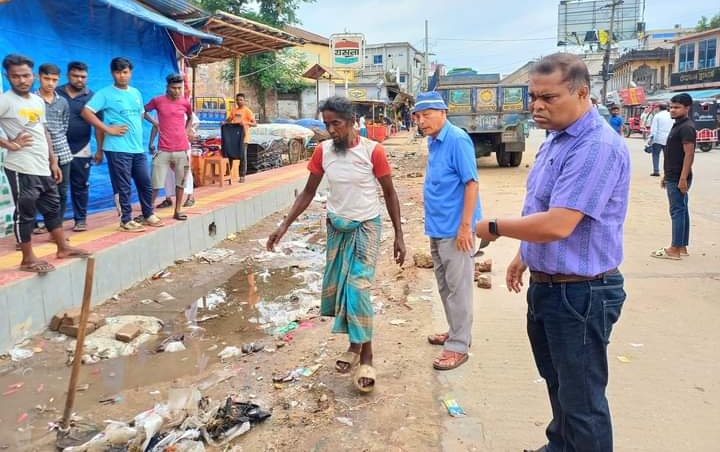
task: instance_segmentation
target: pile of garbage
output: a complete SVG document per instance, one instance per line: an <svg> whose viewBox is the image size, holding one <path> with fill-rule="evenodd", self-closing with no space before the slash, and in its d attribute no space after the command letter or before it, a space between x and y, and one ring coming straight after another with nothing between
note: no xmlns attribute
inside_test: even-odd
<svg viewBox="0 0 720 452"><path fill-rule="evenodd" d="M145 452L205 452L205 446L222 447L248 432L254 426L266 420L271 414L263 410L256 404L242 401L231 395L221 401L214 402L210 399L202 396L196 388L170 390L167 404L158 404L152 409L139 414L130 422L108 421L105 430L97 434L86 442L62 448L64 452L89 452L112 451ZM71 434L64 435L60 430L58 444L67 444L72 441Z"/></svg>

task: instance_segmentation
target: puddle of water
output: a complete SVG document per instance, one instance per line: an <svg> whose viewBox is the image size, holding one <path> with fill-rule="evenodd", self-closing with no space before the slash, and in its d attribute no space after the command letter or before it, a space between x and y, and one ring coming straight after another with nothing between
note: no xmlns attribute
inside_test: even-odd
<svg viewBox="0 0 720 452"><path fill-rule="evenodd" d="M97 406L100 400L112 398L129 389L138 388L151 392L154 386L181 377L201 374L210 366L219 362L218 354L224 346L220 342L239 347L243 344L261 340L319 305L324 259L324 249L316 233L302 234L291 231L277 253L264 252L247 261L246 267L203 296L190 302L176 293L177 303L188 302L181 314L166 320L164 328L155 339L143 345L136 355L108 360L81 367L79 385L89 384L88 390L77 393L74 411L81 413ZM28 360L15 364L16 369L0 376L0 394L19 383L24 386L18 391L0 398L0 428L0 446L7 445L10 450L20 450L47 434L47 424L58 420L62 414L70 371L64 363L66 343L45 342L43 352ZM155 353L156 346L170 335L184 332L186 350L178 353ZM167 394L151 396L161 403ZM28 415L26 420L17 423L17 419Z"/></svg>

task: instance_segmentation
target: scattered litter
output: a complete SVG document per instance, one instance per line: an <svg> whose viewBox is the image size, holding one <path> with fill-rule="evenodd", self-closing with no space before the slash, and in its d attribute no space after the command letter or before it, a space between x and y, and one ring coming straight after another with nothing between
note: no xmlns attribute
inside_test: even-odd
<svg viewBox="0 0 720 452"><path fill-rule="evenodd" d="M633 361L628 357L623 355L618 355L620 356L617 356L618 361L622 362L623 363L629 363Z"/></svg>
<svg viewBox="0 0 720 452"><path fill-rule="evenodd" d="M214 351L218 349L220 347L216 344L214 344L208 348L207 351Z"/></svg>
<svg viewBox="0 0 720 452"><path fill-rule="evenodd" d="M22 389L23 385L25 384L21 382L19 383L12 384L8 386L8 390L2 393L2 396L8 396L15 393Z"/></svg>
<svg viewBox="0 0 720 452"><path fill-rule="evenodd" d="M194 255L200 262L204 263L213 264L221 261L230 256L234 254L234 251L232 250L220 248L209 248L211 249L204 250Z"/></svg>
<svg viewBox="0 0 720 452"><path fill-rule="evenodd" d="M32 350L20 348L17 347L10 350L10 354L11 360L16 362L31 358L34 353Z"/></svg>
<svg viewBox="0 0 720 452"><path fill-rule="evenodd" d="M291 333L289 333L284 336L283 336L282 340L287 343L291 342L294 338L294 335Z"/></svg>
<svg viewBox="0 0 720 452"><path fill-rule="evenodd" d="M462 408L459 405L455 399L451 398L447 398L442 401L448 412L450 416L455 417L462 417L466 414Z"/></svg>
<svg viewBox="0 0 720 452"><path fill-rule="evenodd" d="M400 221L402 225L403 224L407 224L408 220L405 217L401 217Z"/></svg>
<svg viewBox="0 0 720 452"><path fill-rule="evenodd" d="M81 308L75 308L55 314L52 318L48 329L52 331L57 331L68 336L76 337L79 330L81 312ZM97 313L89 313L86 326L86 334L89 334L104 325L104 321Z"/></svg>
<svg viewBox="0 0 720 452"><path fill-rule="evenodd" d="M148 305L156 302L155 300L151 299L142 299L144 300L140 300L140 303L144 305Z"/></svg>
<svg viewBox="0 0 720 452"><path fill-rule="evenodd" d="M28 413L23 413L18 417L16 422L19 424L24 422L28 420L29 418L29 417Z"/></svg>
<svg viewBox="0 0 720 452"><path fill-rule="evenodd" d="M174 263L179 265L180 264L192 262L194 260L190 257L185 257L187 258L180 258L175 260Z"/></svg>
<svg viewBox="0 0 720 452"><path fill-rule="evenodd" d="M315 326L316 325L312 322L307 320L299 323L298 326L299 329L305 329L314 328Z"/></svg>
<svg viewBox="0 0 720 452"><path fill-rule="evenodd" d="M318 191L313 199L313 202L323 203L327 203L327 199L328 193L324 191Z"/></svg>
<svg viewBox="0 0 720 452"><path fill-rule="evenodd" d="M76 386L76 391L79 392L85 392L90 389L90 384L86 384L88 383Z"/></svg>
<svg viewBox="0 0 720 452"><path fill-rule="evenodd" d="M176 298L170 294L166 292L160 292L155 299L156 302L161 303L175 300Z"/></svg>
<svg viewBox="0 0 720 452"><path fill-rule="evenodd" d="M389 321L389 323L394 326L398 326L403 325L408 322L406 321L408 320L400 319L394 319Z"/></svg>
<svg viewBox="0 0 720 452"><path fill-rule="evenodd" d="M373 307L374 314L383 314L384 312L384 306L383 302L378 302L374 304Z"/></svg>
<svg viewBox="0 0 720 452"><path fill-rule="evenodd" d="M413 206L416 204L413 202L406 202L408 203L404 203L403 206Z"/></svg>
<svg viewBox="0 0 720 452"><path fill-rule="evenodd" d="M241 348L242 352L246 354L255 353L263 350L264 349L264 345L263 344L255 343L250 343L248 344L243 344Z"/></svg>
<svg viewBox="0 0 720 452"><path fill-rule="evenodd" d="M154 390L149 392L149 395L154 396L160 395L162 393L158 390Z"/></svg>
<svg viewBox="0 0 720 452"><path fill-rule="evenodd" d="M342 424L351 427L354 425L352 420L350 418L346 417L336 417L336 420Z"/></svg>
<svg viewBox="0 0 720 452"><path fill-rule="evenodd" d="M237 238L237 234L235 233L231 233L225 238L228 240L235 240Z"/></svg>
<svg viewBox="0 0 720 452"><path fill-rule="evenodd" d="M152 280L155 280L167 278L172 274L169 271L165 270L161 270L151 276Z"/></svg>
<svg viewBox="0 0 720 452"><path fill-rule="evenodd" d="M171 353L174 352L183 351L186 349L183 343L184 339L184 334L175 334L168 337L159 344L156 348L156 352L167 352Z"/></svg>
<svg viewBox="0 0 720 452"><path fill-rule="evenodd" d="M644 345L645 344L637 343L630 343L629 345L634 348L642 348Z"/></svg>
<svg viewBox="0 0 720 452"><path fill-rule="evenodd" d="M275 331L275 335L280 336L285 335L291 331L297 328L298 328L298 326L297 322L290 322L290 323L282 327L276 329Z"/></svg>
<svg viewBox="0 0 720 452"><path fill-rule="evenodd" d="M318 364L310 367L303 367L301 371L301 375L304 377L308 377L313 375L322 365Z"/></svg>
<svg viewBox="0 0 720 452"><path fill-rule="evenodd" d="M421 292L426 293L433 293L433 289L422 289Z"/></svg>
<svg viewBox="0 0 720 452"><path fill-rule="evenodd" d="M433 268L433 263L431 255L429 253L421 252L416 252L413 256L413 261L416 267L421 268Z"/></svg>
<svg viewBox="0 0 720 452"><path fill-rule="evenodd" d="M44 390L44 384L40 384L36 389L36 393L42 393Z"/></svg>
<svg viewBox="0 0 720 452"><path fill-rule="evenodd" d="M117 397L112 397L101 399L97 402L103 405L113 405L117 403L121 403L123 400L122 396L115 396Z"/></svg>
<svg viewBox="0 0 720 452"><path fill-rule="evenodd" d="M242 355L242 351L240 348L233 346L226 346L217 356L222 360L226 360L238 357Z"/></svg>
<svg viewBox="0 0 720 452"><path fill-rule="evenodd" d="M537 378L539 379L535 379L534 382L535 384L539 384L544 383L545 380L542 378Z"/></svg>

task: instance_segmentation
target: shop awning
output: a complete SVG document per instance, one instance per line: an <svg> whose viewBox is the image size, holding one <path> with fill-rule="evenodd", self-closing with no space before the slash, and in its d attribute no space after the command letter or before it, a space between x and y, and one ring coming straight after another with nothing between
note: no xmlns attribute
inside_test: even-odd
<svg viewBox="0 0 720 452"><path fill-rule="evenodd" d="M330 69L320 64L315 64L305 72L302 76L309 79L318 80L327 75L329 79L341 79L342 77L334 72Z"/></svg>
<svg viewBox="0 0 720 452"><path fill-rule="evenodd" d="M192 24L208 33L222 37L222 45L203 49L198 55L191 60L192 65L211 63L239 56L244 56L276 51L285 48L305 44L304 40L282 30L225 12L220 11L208 18Z"/></svg>

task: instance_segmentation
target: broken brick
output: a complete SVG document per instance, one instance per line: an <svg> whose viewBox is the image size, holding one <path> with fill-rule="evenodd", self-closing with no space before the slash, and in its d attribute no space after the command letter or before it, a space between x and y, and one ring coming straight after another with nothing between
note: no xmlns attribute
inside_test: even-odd
<svg viewBox="0 0 720 452"><path fill-rule="evenodd" d="M126 324L116 332L115 338L119 341L129 343L141 334L142 330L139 326L132 324Z"/></svg>

